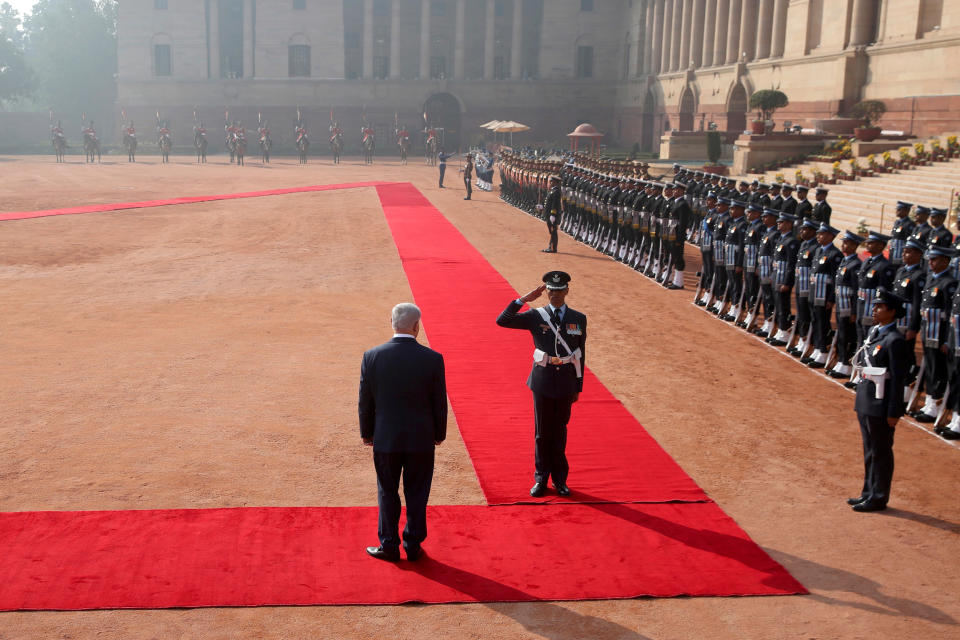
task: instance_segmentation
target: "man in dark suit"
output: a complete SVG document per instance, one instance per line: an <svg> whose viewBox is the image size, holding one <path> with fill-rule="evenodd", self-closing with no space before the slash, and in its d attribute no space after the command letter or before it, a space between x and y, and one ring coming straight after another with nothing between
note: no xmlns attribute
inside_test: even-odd
<svg viewBox="0 0 960 640"><path fill-rule="evenodd" d="M875 294L872 314L875 321L858 352L857 363L861 376L856 392L855 407L860 425L863 443L865 476L861 495L847 500L856 512L868 512L885 510L889 498L894 466L893 445L895 426L906 409L903 397L904 381L909 367L910 357L908 343L896 327L896 320L904 315L906 300L882 287Z"/></svg>
<svg viewBox="0 0 960 640"><path fill-rule="evenodd" d="M576 402L582 389L587 328L587 320L585 315L566 306L565 298L569 290L570 275L561 271L551 271L543 276L544 284L525 295L511 302L495 321L501 327L531 331L534 342L534 364L526 384L533 392L535 416L535 483L529 492L532 497L539 497L545 493L547 480L552 477L554 486L561 497L570 495L567 480L569 467L565 452L567 429L572 404ZM546 290L549 301L547 306L518 313L524 304L535 301Z"/></svg>
<svg viewBox="0 0 960 640"><path fill-rule="evenodd" d="M416 561L422 553L421 545L427 535L426 508L434 469L434 448L445 440L447 420L444 361L442 355L418 343L416 339L420 329L420 311L414 304L402 303L393 308L391 321L395 334L391 341L369 350L363 354L359 392L359 417L362 441L367 446L372 446L378 485L379 522L378 527L380 546L366 548L367 553L375 558L393 561L400 560L398 527L401 507L398 490L402 474L408 519L403 534L403 544L408 560Z"/></svg>

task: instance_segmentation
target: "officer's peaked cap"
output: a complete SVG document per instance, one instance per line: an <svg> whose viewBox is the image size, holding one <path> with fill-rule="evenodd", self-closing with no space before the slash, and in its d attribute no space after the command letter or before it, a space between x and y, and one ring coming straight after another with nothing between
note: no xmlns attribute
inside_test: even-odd
<svg viewBox="0 0 960 640"><path fill-rule="evenodd" d="M799 226L803 227L807 227L815 230L815 232L819 228L816 222L808 218L803 220L803 223Z"/></svg>
<svg viewBox="0 0 960 640"><path fill-rule="evenodd" d="M895 318L902 318L905 314L905 307L907 300L903 297L881 286L877 290L873 303L874 305L879 304L883 304L895 311Z"/></svg>
<svg viewBox="0 0 960 640"><path fill-rule="evenodd" d="M841 237L841 241L851 241L857 243L858 245L864 242L864 238L856 234L849 230L845 230L843 236Z"/></svg>
<svg viewBox="0 0 960 640"><path fill-rule="evenodd" d="M912 208L913 204L911 203L906 202L902 201L897 201L897 209L899 209L903 208L908 209Z"/></svg>
<svg viewBox="0 0 960 640"><path fill-rule="evenodd" d="M909 248L917 251L921 253L925 252L926 248L925 244L918 240L911 238L906 241L905 245L905 249Z"/></svg>
<svg viewBox="0 0 960 640"><path fill-rule="evenodd" d="M821 223L818 229L818 233L822 232L829 233L835 236L839 233L839 230L825 223Z"/></svg>
<svg viewBox="0 0 960 640"><path fill-rule="evenodd" d="M570 275L562 271L550 271L543 276L543 281L546 285L546 289L557 290L566 289L571 278Z"/></svg>
<svg viewBox="0 0 960 640"><path fill-rule="evenodd" d="M749 211L762 212L763 208L759 205L754 203L751 203L745 208Z"/></svg>
<svg viewBox="0 0 960 640"><path fill-rule="evenodd" d="M927 254L929 258L938 257L943 256L941 257L954 258L957 254L957 250L951 247L944 247L936 245L932 245L927 250Z"/></svg>
<svg viewBox="0 0 960 640"><path fill-rule="evenodd" d="M780 211L775 209L769 208L764 208L762 212L762 216L767 216L780 217Z"/></svg>
<svg viewBox="0 0 960 640"><path fill-rule="evenodd" d="M874 231L870 231L866 240L868 242L876 241L886 243L891 239L891 236L887 235Z"/></svg>
<svg viewBox="0 0 960 640"><path fill-rule="evenodd" d="M778 218L778 222L786 222L795 223L797 218L796 216L785 212L781 212Z"/></svg>
<svg viewBox="0 0 960 640"><path fill-rule="evenodd" d="M920 205L917 205L916 209L916 213L919 215L929 215L931 211L929 207L924 206Z"/></svg>
<svg viewBox="0 0 960 640"><path fill-rule="evenodd" d="M942 208L931 208L930 211L931 212L931 216L944 216L947 214L947 210Z"/></svg>

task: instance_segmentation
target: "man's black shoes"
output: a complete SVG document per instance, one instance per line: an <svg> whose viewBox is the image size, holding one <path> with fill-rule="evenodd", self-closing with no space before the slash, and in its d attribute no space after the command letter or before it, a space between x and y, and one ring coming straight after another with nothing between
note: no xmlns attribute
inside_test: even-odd
<svg viewBox="0 0 960 640"><path fill-rule="evenodd" d="M399 561L400 557L399 550L389 550L382 547L383 546L375 547L366 547L366 553L372 557L382 560L393 562Z"/></svg>
<svg viewBox="0 0 960 640"><path fill-rule="evenodd" d="M546 482L536 482L530 490L531 497L540 497L544 495L546 491Z"/></svg>
<svg viewBox="0 0 960 640"><path fill-rule="evenodd" d="M556 485L556 488L558 495L566 497L570 495L571 492L568 486L564 484L559 484L561 485Z"/></svg>
<svg viewBox="0 0 960 640"><path fill-rule="evenodd" d="M415 562L419 559L425 555L422 547L418 546L405 549L407 560L411 562Z"/></svg>
<svg viewBox="0 0 960 640"><path fill-rule="evenodd" d="M867 501L864 501L857 504L853 505L852 510L859 512L871 512L882 511L886 509L886 505L884 503Z"/></svg>
<svg viewBox="0 0 960 640"><path fill-rule="evenodd" d="M863 502L867 499L863 495L858 497L851 497L846 500L847 504L851 506L854 506Z"/></svg>

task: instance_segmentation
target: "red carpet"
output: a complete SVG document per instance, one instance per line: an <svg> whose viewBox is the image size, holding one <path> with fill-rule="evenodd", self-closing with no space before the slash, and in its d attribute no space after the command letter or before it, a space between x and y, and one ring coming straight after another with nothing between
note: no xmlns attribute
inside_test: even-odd
<svg viewBox="0 0 960 640"><path fill-rule="evenodd" d="M498 507L440 506L430 508L427 557L420 562L392 564L368 558L362 548L376 539L376 508L268 508L86 512L36 512L0 514L1 609L75 609L279 605L558 600L690 595L771 595L803 592L803 587L753 543L714 503L637 505L560 505L552 507Z"/></svg>
<svg viewBox="0 0 960 640"><path fill-rule="evenodd" d="M606 599L682 595L771 595L805 593L805 589L763 551L705 495L588 370L583 399L575 406L568 448L574 497L548 506L431 506L426 558L418 563L389 564L368 558L362 548L376 542L376 508L265 508L141 511L0 513L0 610L140 608L227 606ZM188 203L222 199L376 185L432 346L445 354L450 399L485 495L493 505L527 501L533 466L531 398L523 383L529 368L530 338L523 332L500 329L493 320L516 292L441 214L410 184L363 183L88 207L21 214L0 214L0 220Z"/></svg>
<svg viewBox="0 0 960 640"><path fill-rule="evenodd" d="M532 341L529 333L497 327L495 318L518 293L431 203L411 184L390 184L377 189L415 299L424 314L423 327L432 347L444 354L451 405L486 498L491 505L560 500L554 493L540 499L531 499L527 491L533 482L533 412L531 392L524 384L531 367ZM709 500L706 495L639 424L626 409L587 368L582 398L573 408L567 447L573 501L640 502L695 501ZM543 274L530 274L531 289ZM589 366L591 349L588 338L585 361Z"/></svg>
<svg viewBox="0 0 960 640"><path fill-rule="evenodd" d="M147 208L234 199L250 198L297 193L312 192L376 186L384 184L390 184L380 181L370 181L370 182L328 185L312 185L308 186L229 194L183 197L136 202L90 205L24 212L14 212L0 213L0 221L20 220L43 217L103 212Z"/></svg>

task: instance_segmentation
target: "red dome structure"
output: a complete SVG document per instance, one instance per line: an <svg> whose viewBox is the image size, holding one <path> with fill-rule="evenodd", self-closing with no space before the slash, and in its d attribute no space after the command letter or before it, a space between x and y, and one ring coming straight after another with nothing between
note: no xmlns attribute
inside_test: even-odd
<svg viewBox="0 0 960 640"><path fill-rule="evenodd" d="M571 150L577 151L580 138L587 138L590 142L590 153L595 155L596 151L597 141L605 135L599 132L594 126L588 123L582 123L575 128L575 130L567 135L570 140Z"/></svg>

